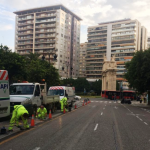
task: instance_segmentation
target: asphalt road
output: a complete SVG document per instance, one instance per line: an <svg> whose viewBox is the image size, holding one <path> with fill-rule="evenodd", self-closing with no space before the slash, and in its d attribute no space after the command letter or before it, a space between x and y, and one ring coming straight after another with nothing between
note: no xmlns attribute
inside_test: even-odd
<svg viewBox="0 0 150 150"><path fill-rule="evenodd" d="M99 99L95 99L88 105L72 111L72 112L58 117L52 120L40 125L35 128L26 131L9 138L5 140L0 143L0 150L150 150L150 111L133 105L123 104L109 100Z"/></svg>

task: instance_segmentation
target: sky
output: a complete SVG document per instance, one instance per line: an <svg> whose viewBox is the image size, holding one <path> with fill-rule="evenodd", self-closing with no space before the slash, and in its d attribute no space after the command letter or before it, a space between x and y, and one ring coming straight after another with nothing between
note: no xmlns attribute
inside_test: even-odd
<svg viewBox="0 0 150 150"><path fill-rule="evenodd" d="M127 18L136 19L141 22L141 25L146 27L148 31L148 35L150 36L150 0L96 0L54 0L56 1L50 0L0 0L0 44L6 45L11 49L14 51L15 28L15 14L12 13L15 11L37 7L41 7L53 5L58 4L62 4L65 6L81 18L82 18L81 25L80 42L82 43L87 41L87 30L88 26L92 26L96 25L101 22L111 21L116 20L123 19Z"/></svg>

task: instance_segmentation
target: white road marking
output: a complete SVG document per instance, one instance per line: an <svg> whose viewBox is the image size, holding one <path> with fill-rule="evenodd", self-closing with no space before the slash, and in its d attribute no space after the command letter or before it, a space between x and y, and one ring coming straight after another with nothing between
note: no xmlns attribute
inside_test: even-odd
<svg viewBox="0 0 150 150"><path fill-rule="evenodd" d="M140 121L144 121L140 118L139 119Z"/></svg>
<svg viewBox="0 0 150 150"><path fill-rule="evenodd" d="M106 105L105 104L105 106L106 106Z"/></svg>
<svg viewBox="0 0 150 150"><path fill-rule="evenodd" d="M116 103L115 101L114 103Z"/></svg>
<svg viewBox="0 0 150 150"><path fill-rule="evenodd" d="M110 101L109 103L111 103Z"/></svg>
<svg viewBox="0 0 150 150"><path fill-rule="evenodd" d="M103 109L105 109L104 107Z"/></svg>
<svg viewBox="0 0 150 150"><path fill-rule="evenodd" d="M119 108L115 106L114 108L116 109Z"/></svg>
<svg viewBox="0 0 150 150"><path fill-rule="evenodd" d="M40 150L40 147L37 147L32 150Z"/></svg>
<svg viewBox="0 0 150 150"><path fill-rule="evenodd" d="M145 121L144 124L148 125Z"/></svg>
<svg viewBox="0 0 150 150"><path fill-rule="evenodd" d="M93 102L95 101L90 101Z"/></svg>
<svg viewBox="0 0 150 150"><path fill-rule="evenodd" d="M103 115L103 112L100 114Z"/></svg>
<svg viewBox="0 0 150 150"><path fill-rule="evenodd" d="M101 100L100 102L102 102Z"/></svg>
<svg viewBox="0 0 150 150"><path fill-rule="evenodd" d="M94 129L94 131L97 130L98 125L97 123Z"/></svg>

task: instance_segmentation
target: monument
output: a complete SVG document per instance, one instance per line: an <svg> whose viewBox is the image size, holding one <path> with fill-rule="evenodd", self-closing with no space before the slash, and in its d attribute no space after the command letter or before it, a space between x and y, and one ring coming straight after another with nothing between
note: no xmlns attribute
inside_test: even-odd
<svg viewBox="0 0 150 150"><path fill-rule="evenodd" d="M116 91L116 73L117 69L116 67L117 65L115 59L115 54L111 59L112 60L108 61L105 55L104 58L102 73L102 90Z"/></svg>

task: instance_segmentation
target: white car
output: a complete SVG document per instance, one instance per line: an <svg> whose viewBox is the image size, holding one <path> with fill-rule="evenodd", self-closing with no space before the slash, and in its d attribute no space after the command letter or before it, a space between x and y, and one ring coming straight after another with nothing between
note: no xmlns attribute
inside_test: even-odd
<svg viewBox="0 0 150 150"><path fill-rule="evenodd" d="M77 100L81 100L81 97L76 95L75 96L76 101Z"/></svg>

